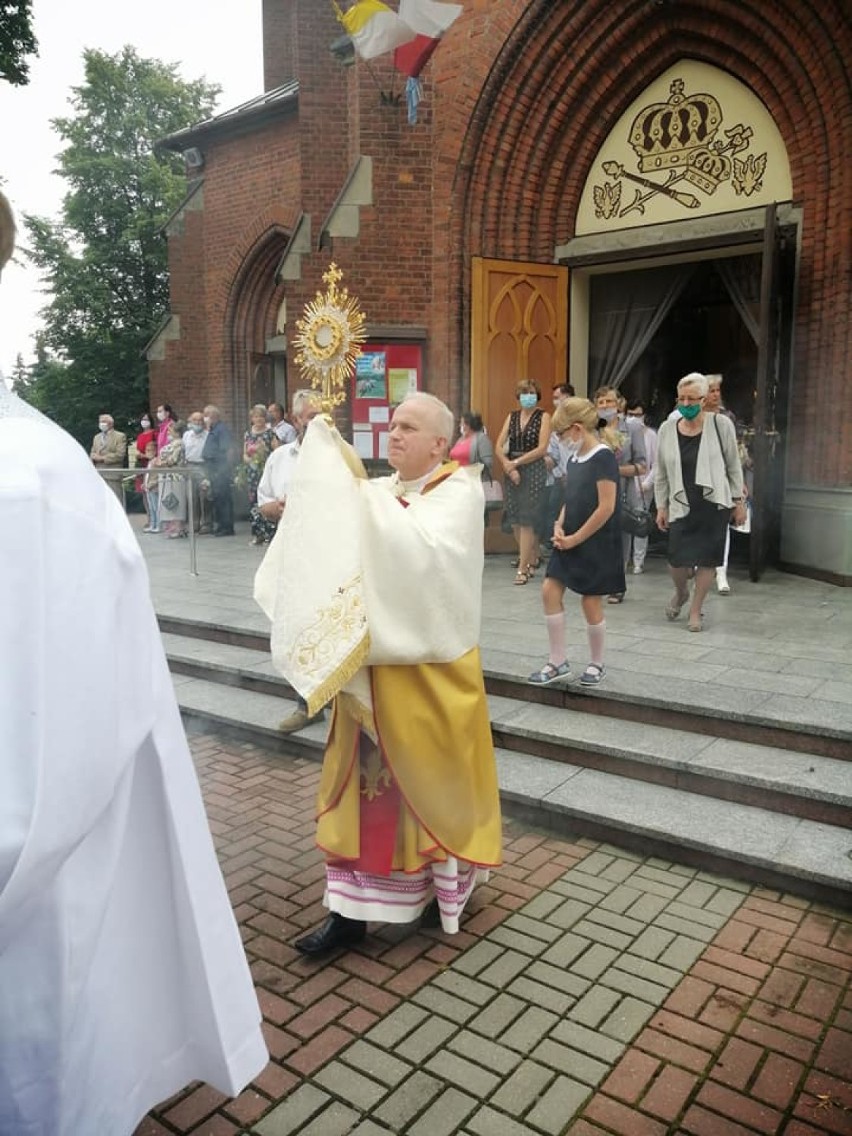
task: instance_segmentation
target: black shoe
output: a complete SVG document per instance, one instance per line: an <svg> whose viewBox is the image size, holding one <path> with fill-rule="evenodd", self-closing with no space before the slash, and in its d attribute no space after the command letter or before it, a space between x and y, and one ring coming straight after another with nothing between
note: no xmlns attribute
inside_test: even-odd
<svg viewBox="0 0 852 1136"><path fill-rule="evenodd" d="M304 937L295 941L294 947L303 954L310 956L319 956L339 947L348 947L362 941L366 935L366 922L347 918L333 911L315 931Z"/></svg>
<svg viewBox="0 0 852 1136"><path fill-rule="evenodd" d="M424 929L440 929L442 925L441 920L440 911L437 899L433 899L422 912L420 918L420 927Z"/></svg>
<svg viewBox="0 0 852 1136"><path fill-rule="evenodd" d="M230 529L220 529L214 530L213 535L218 537L219 536L234 536L236 531L232 528Z"/></svg>

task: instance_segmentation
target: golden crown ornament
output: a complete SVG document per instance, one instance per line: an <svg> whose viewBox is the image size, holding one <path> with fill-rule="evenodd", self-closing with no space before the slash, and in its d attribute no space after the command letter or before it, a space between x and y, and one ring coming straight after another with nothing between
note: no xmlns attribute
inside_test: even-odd
<svg viewBox="0 0 852 1136"><path fill-rule="evenodd" d="M344 275L333 261L321 278L327 286L325 293L318 291L314 299L306 304L303 315L296 322L297 334L294 341L297 351L295 359L305 380L321 392L322 411L330 417L333 408L345 401L347 383L354 373L356 360L366 339L366 318L356 297L350 296L347 287L338 287Z"/></svg>

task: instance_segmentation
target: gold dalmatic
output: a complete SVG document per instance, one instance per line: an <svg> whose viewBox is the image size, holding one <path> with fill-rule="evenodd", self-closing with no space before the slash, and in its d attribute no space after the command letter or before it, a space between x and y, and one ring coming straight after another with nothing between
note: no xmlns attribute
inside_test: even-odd
<svg viewBox="0 0 852 1136"><path fill-rule="evenodd" d="M356 298L350 295L346 287L338 287L344 275L333 261L321 278L328 288L325 293L317 292L314 300L306 304L303 316L296 321L297 333L295 340L297 351L295 358L304 378L315 388L320 389L323 412L330 418L333 408L346 400L346 384L354 372L357 358L366 339L366 318Z"/></svg>

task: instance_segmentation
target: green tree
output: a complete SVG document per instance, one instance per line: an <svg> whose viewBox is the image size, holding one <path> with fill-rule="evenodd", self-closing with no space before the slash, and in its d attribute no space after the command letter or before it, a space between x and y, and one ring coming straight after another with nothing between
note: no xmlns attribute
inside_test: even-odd
<svg viewBox="0 0 852 1136"><path fill-rule="evenodd" d="M77 420L80 412L78 399L68 365L48 355L43 332L35 336L36 361L27 368L19 353L13 372L13 392L27 401L53 420L62 423ZM78 439L87 446L95 432L94 428L88 430L84 429L77 433Z"/></svg>
<svg viewBox="0 0 852 1136"><path fill-rule="evenodd" d="M0 0L0 77L13 85L25 85L29 80L27 56L36 53L37 43L32 30L31 0Z"/></svg>
<svg viewBox="0 0 852 1136"><path fill-rule="evenodd" d="M177 77L176 67L140 57L127 46L116 57L94 50L84 51L85 81L72 91L73 116L52 121L66 148L59 155L59 171L69 184L59 222L28 215L24 218L29 238L28 256L42 271L50 301L44 311L44 363L52 366L32 376L26 396L87 445L102 411L112 413L120 430L131 425L147 402L147 363L141 355L168 304L167 250L162 228L187 191L181 157L155 148L160 139L210 115L219 89L202 80L187 82ZM62 369L60 387L74 392L74 399L58 398L56 361ZM49 376L51 386L50 411L41 391Z"/></svg>
<svg viewBox="0 0 852 1136"><path fill-rule="evenodd" d="M12 373L12 388L13 392L19 395L25 390L29 382L29 373L28 369L24 363L22 353L17 353L16 360Z"/></svg>

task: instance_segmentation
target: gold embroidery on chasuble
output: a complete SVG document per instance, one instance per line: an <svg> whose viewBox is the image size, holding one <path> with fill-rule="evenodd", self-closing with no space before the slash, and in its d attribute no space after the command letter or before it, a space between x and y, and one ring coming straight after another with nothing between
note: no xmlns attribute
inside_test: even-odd
<svg viewBox="0 0 852 1136"><path fill-rule="evenodd" d="M313 705L318 708L325 704L341 686L350 679L363 664L369 650L369 636L365 632L367 618L361 591L361 577L359 575L338 588L330 603L319 609L315 619L305 630L293 651L293 658L301 673L308 676L328 670L334 659L343 655L341 648L349 648L350 653L342 667L338 667L312 694L309 700L309 711Z"/></svg>

